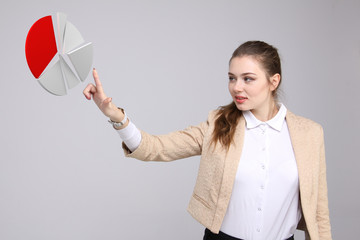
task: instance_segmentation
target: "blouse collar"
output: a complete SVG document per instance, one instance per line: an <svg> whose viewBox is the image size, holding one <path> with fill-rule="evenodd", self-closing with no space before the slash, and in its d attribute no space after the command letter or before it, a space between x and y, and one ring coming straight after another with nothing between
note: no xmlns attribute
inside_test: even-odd
<svg viewBox="0 0 360 240"><path fill-rule="evenodd" d="M253 114L250 110L246 111L243 111L243 115L246 121L246 127L249 129L255 128L259 126L259 125L266 124L278 131L281 131L281 129L285 120L285 118L287 111L286 107L281 103L280 102L280 107L278 113L271 119L265 122L258 120Z"/></svg>

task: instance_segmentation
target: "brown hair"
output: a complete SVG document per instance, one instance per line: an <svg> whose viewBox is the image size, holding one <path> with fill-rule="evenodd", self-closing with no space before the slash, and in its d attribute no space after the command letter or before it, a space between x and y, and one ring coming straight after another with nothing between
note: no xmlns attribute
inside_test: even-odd
<svg viewBox="0 0 360 240"><path fill-rule="evenodd" d="M233 53L230 62L234 57L250 56L255 58L260 64L264 70L268 79L272 76L276 74L281 74L281 65L280 58L278 52L276 48L262 41L247 41L239 46ZM217 113L217 118L215 122L215 127L212 136L212 142L216 145L218 141L224 147L228 149L233 141L233 137L235 132L238 121L242 113L236 106L234 102L233 102L225 106L220 107ZM277 99L277 88L272 93L275 99ZM281 79L278 85L280 85Z"/></svg>

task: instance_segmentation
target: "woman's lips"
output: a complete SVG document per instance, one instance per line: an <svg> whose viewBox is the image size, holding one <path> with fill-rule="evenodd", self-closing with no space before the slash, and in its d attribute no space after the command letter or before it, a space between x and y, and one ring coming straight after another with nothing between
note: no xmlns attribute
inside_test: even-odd
<svg viewBox="0 0 360 240"><path fill-rule="evenodd" d="M235 99L237 103L243 103L248 99L246 97L240 96L236 96Z"/></svg>

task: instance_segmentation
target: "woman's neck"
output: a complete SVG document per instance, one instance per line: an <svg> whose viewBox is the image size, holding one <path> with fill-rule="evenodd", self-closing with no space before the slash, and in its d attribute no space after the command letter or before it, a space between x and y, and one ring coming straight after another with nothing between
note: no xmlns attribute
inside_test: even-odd
<svg viewBox="0 0 360 240"><path fill-rule="evenodd" d="M276 115L279 110L278 108L275 100L271 100L267 106L264 106L260 109L255 109L251 110L251 111L255 117L259 120L263 122L265 122L271 119Z"/></svg>

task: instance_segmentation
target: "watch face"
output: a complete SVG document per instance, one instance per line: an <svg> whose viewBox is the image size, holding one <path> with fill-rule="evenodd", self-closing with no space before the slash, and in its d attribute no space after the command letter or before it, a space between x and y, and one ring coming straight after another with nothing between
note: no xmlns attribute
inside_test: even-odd
<svg viewBox="0 0 360 240"><path fill-rule="evenodd" d="M122 123L118 123L116 122L112 124L116 127L119 127L123 125Z"/></svg>
<svg viewBox="0 0 360 240"><path fill-rule="evenodd" d="M114 127L119 127L123 125L122 123L114 122L110 120L107 121L111 124L112 124L113 127L116 128Z"/></svg>

